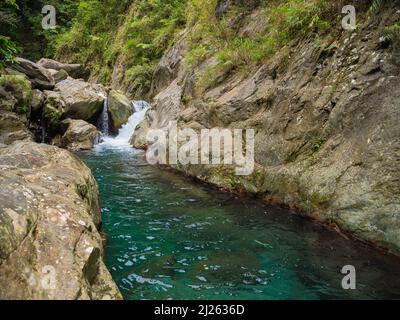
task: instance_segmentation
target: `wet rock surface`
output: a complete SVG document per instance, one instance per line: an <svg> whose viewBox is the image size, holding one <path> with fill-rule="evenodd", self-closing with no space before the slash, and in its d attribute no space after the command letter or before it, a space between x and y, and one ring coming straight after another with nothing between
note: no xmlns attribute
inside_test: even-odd
<svg viewBox="0 0 400 320"><path fill-rule="evenodd" d="M108 96L108 111L110 115L110 118L113 131L117 133L119 129L121 129L123 125L127 123L129 118L134 112L132 103L124 94L119 91L111 90Z"/></svg>

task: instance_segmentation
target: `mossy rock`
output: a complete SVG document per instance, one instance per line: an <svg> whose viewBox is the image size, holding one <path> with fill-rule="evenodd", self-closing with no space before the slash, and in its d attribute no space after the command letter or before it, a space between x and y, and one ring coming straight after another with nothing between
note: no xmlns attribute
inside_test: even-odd
<svg viewBox="0 0 400 320"><path fill-rule="evenodd" d="M129 118L134 112L133 106L131 101L125 95L120 92L115 90L111 90L108 97L108 109L110 114L110 118L113 131L116 132L121 129L123 125L127 123Z"/></svg>
<svg viewBox="0 0 400 320"><path fill-rule="evenodd" d="M19 75L2 75L0 78L0 86L4 88L5 92L11 93L9 94L17 100L14 106L11 111L15 112L18 114L29 114L30 110L30 104L32 97L32 90L30 82L26 78L25 76Z"/></svg>

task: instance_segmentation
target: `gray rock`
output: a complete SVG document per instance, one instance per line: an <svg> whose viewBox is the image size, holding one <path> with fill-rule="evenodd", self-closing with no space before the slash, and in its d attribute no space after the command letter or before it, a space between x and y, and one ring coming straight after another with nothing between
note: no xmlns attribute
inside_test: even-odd
<svg viewBox="0 0 400 320"><path fill-rule="evenodd" d="M16 60L16 64L12 65L12 69L14 69L26 75L30 80L33 86L38 89L43 90L52 90L55 85L54 79L49 71L41 66L29 60L17 57Z"/></svg>
<svg viewBox="0 0 400 320"><path fill-rule="evenodd" d="M56 84L62 81L67 79L69 76L69 74L63 69L60 70L48 69L50 73L51 73L54 78Z"/></svg>
<svg viewBox="0 0 400 320"><path fill-rule="evenodd" d="M89 169L73 154L54 147L32 143L18 142L6 148L0 148L0 182L2 186L0 197L0 299L37 300L112 299L122 299L121 295L104 264L102 239L98 231L101 219L97 185Z"/></svg>
<svg viewBox="0 0 400 320"><path fill-rule="evenodd" d="M94 123L101 111L103 106L104 98L100 97L95 86L86 82L69 78L69 79L57 83L54 91L45 91L46 99L46 107L45 114L49 116L54 115L57 120L62 120L67 118L85 120L85 121ZM47 117L51 119L55 117Z"/></svg>
<svg viewBox="0 0 400 320"><path fill-rule="evenodd" d="M80 64L65 64L51 59L43 58L36 63L44 68L56 70L58 71L63 70L67 72L70 76L76 79L82 78L86 79L87 77L87 73L83 66Z"/></svg>
<svg viewBox="0 0 400 320"><path fill-rule="evenodd" d="M35 89L36 90L32 90L31 106L31 110L34 114L34 112L39 112L40 110L43 106L45 100L45 96L43 92L39 90Z"/></svg>
<svg viewBox="0 0 400 320"><path fill-rule="evenodd" d="M62 121L62 126L66 126L67 128L60 141L60 147L65 148L71 151L90 150L97 144L100 142L102 134L97 129L94 125L88 123L82 120L74 120L69 119Z"/></svg>
<svg viewBox="0 0 400 320"><path fill-rule="evenodd" d="M124 94L120 92L115 90L110 90L108 97L108 110L110 115L110 119L112 126L113 131L116 132L125 124L127 123L129 118L134 112L133 106L131 100L128 99Z"/></svg>

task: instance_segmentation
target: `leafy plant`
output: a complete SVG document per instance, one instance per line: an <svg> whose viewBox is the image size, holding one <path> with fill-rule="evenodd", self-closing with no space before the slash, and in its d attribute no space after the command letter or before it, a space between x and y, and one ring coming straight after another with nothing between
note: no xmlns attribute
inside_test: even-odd
<svg viewBox="0 0 400 320"><path fill-rule="evenodd" d="M391 26L385 28L384 33L385 38L391 40L391 41L400 40L400 23L398 23Z"/></svg>
<svg viewBox="0 0 400 320"><path fill-rule="evenodd" d="M384 0L373 0L371 5L369 9L369 13L374 13L378 11L382 5Z"/></svg>
<svg viewBox="0 0 400 320"><path fill-rule="evenodd" d="M16 44L7 37L0 35L0 70L3 69L6 63L14 63L15 61L15 57L19 51L19 49Z"/></svg>

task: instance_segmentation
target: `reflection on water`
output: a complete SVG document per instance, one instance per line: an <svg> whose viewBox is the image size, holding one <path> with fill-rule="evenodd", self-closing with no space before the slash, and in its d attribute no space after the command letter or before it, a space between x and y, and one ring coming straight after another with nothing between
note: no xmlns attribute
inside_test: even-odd
<svg viewBox="0 0 400 320"><path fill-rule="evenodd" d="M143 153L135 150L101 149L94 153L82 155L83 160L92 168L99 184L103 206L103 226L109 240L106 250L106 263L126 299L343 299L400 298L400 262L358 243L346 239L290 212L252 199L238 199L232 196L201 185L195 184L183 177L146 165ZM357 272L357 290L347 292L341 288L342 275L340 271L343 265L355 265Z"/></svg>

